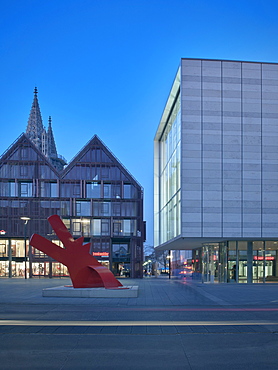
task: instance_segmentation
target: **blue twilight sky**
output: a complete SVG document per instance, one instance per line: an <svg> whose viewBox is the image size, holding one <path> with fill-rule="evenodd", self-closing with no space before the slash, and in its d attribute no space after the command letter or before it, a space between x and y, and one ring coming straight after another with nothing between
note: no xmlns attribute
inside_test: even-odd
<svg viewBox="0 0 278 370"><path fill-rule="evenodd" d="M58 152L70 160L96 133L144 188L145 196L145 219L147 223L147 243L152 244L153 213L153 139L181 57L278 62L277 38L278 34L278 0L59 0L0 0L0 97L1 131L0 154L25 130L33 98L34 86L38 87L38 96L44 123L47 127L48 115L52 116L54 133Z"/></svg>

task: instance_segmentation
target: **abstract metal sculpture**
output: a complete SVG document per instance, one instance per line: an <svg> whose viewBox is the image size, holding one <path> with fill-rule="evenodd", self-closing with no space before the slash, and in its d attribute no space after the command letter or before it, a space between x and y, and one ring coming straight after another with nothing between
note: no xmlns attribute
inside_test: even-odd
<svg viewBox="0 0 278 370"><path fill-rule="evenodd" d="M102 265L89 253L90 247L90 243L83 245L84 237L80 237L75 241L58 215L53 215L48 218L49 222L56 234L63 244L64 248L61 247L41 236L37 234L33 234L29 244L61 263L67 266L72 282L74 288L92 288L103 287L107 289L117 289L123 285L117 280L109 269Z"/></svg>

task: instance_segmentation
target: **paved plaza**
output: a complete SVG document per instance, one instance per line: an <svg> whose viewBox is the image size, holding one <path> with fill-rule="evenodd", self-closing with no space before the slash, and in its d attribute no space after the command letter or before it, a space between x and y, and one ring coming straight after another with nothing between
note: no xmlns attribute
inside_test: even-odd
<svg viewBox="0 0 278 370"><path fill-rule="evenodd" d="M42 289L52 287L71 284L69 279L0 279L0 297L1 369L186 369L278 369L278 284L203 284L199 282L169 279L165 277L139 279L121 279L123 285L139 285L139 298L60 298L42 297Z"/></svg>

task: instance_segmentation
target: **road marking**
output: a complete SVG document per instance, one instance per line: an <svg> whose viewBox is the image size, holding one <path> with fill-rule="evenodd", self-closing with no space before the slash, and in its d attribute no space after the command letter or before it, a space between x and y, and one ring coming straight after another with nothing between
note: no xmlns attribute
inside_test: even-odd
<svg viewBox="0 0 278 370"><path fill-rule="evenodd" d="M30 320L0 320L0 325L5 326L67 326L224 326L239 326L262 325L278 325L278 322L262 321L264 320L256 321L257 320L249 321L52 321Z"/></svg>
<svg viewBox="0 0 278 370"><path fill-rule="evenodd" d="M92 310L93 311L113 311L111 312L119 311L166 311L164 312L171 311L190 311L188 312L197 311L205 312L208 311L225 311L223 312L237 311L241 312L248 311L278 311L278 308L228 308L224 307L216 308L191 308L161 307L116 307L110 308L106 307L100 308L101 307L97 307Z"/></svg>

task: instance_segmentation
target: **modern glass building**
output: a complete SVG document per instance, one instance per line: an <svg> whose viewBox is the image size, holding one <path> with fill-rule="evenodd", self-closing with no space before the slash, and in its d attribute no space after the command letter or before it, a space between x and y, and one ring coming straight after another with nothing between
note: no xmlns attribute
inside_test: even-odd
<svg viewBox="0 0 278 370"><path fill-rule="evenodd" d="M59 215L75 238L83 236L85 243L91 242L91 253L103 264L110 268L115 275L142 278L143 246L146 225L143 221L143 190L141 186L97 136L93 137L68 165L57 153L50 121L48 130L43 129L36 88L26 132L19 137L6 151L0 159L0 277L67 276L68 272L65 266L55 261L29 245L28 241L31 234L37 233L59 244L46 218L54 214Z"/></svg>
<svg viewBox="0 0 278 370"><path fill-rule="evenodd" d="M278 216L278 64L253 62L191 59L181 59L180 64L156 133L154 143L154 233L155 247L159 249L171 250L172 271L182 271L185 267L201 274L203 281L234 282L265 282L278 280L278 232L277 228ZM192 250L192 258L184 257L184 250Z"/></svg>

